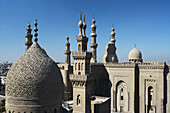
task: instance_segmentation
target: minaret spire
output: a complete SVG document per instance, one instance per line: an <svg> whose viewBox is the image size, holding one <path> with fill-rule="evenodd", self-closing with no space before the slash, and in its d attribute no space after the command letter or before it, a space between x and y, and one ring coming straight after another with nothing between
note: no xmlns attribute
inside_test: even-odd
<svg viewBox="0 0 170 113"><path fill-rule="evenodd" d="M64 53L65 53L65 63L69 65L70 65L70 55L71 53L70 48L69 37L68 36L66 37L67 41L65 45L66 49Z"/></svg>
<svg viewBox="0 0 170 113"><path fill-rule="evenodd" d="M115 31L114 26L114 24L112 24L112 30L111 35L112 39L115 39L115 34L114 29Z"/></svg>
<svg viewBox="0 0 170 113"><path fill-rule="evenodd" d="M38 31L37 24L38 26L37 19L35 19L35 21L34 26L35 24L34 32L35 30L34 37L35 37L34 40L36 43L38 41L38 37L37 39L38 34L37 31Z"/></svg>
<svg viewBox="0 0 170 113"><path fill-rule="evenodd" d="M96 58L97 60L97 54L96 56L97 51L96 53L97 50L96 49L98 45L96 42L96 38L97 36L96 31L96 27L95 22L96 22L94 18L94 14L93 17L91 28L92 30L91 37L91 41L90 48L91 46L92 55L91 62L97 62Z"/></svg>
<svg viewBox="0 0 170 113"><path fill-rule="evenodd" d="M83 34L85 37L86 33L85 35L85 31L87 27L87 26L85 22L85 15L83 15Z"/></svg>
<svg viewBox="0 0 170 113"><path fill-rule="evenodd" d="M25 44L25 50L28 50L29 48L32 44L32 37L31 30L32 32L31 26L29 21L27 26L29 27L25 30L27 30L27 34L25 34L26 41Z"/></svg>
<svg viewBox="0 0 170 113"><path fill-rule="evenodd" d="M115 34L114 29L115 31L114 26L113 24L112 26L111 39L107 45L106 44L105 50L105 54L103 58L103 63L118 63L118 58L116 53L116 49L115 42L116 42L115 38Z"/></svg>
<svg viewBox="0 0 170 113"><path fill-rule="evenodd" d="M79 30L79 35L82 35L82 29L83 25L82 18L82 12L80 12L80 20L78 24Z"/></svg>

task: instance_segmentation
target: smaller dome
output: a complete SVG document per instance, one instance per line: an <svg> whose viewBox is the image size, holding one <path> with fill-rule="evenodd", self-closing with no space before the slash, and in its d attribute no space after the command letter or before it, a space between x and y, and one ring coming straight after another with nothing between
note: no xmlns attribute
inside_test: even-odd
<svg viewBox="0 0 170 113"><path fill-rule="evenodd" d="M79 28L82 28L83 26L83 22L80 20L78 24Z"/></svg>
<svg viewBox="0 0 170 113"><path fill-rule="evenodd" d="M128 58L129 62L142 62L142 55L140 51L139 51L136 47L132 49L129 53L129 54Z"/></svg>
<svg viewBox="0 0 170 113"><path fill-rule="evenodd" d="M83 23L83 29L86 29L87 27L86 23L84 21Z"/></svg>

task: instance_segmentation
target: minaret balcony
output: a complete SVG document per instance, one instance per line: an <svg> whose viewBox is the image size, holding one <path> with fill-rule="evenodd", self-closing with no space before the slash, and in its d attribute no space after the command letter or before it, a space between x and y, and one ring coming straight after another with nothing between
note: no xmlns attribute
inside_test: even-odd
<svg viewBox="0 0 170 113"><path fill-rule="evenodd" d="M96 43L91 43L90 46L92 48L97 48L98 44Z"/></svg>
<svg viewBox="0 0 170 113"><path fill-rule="evenodd" d="M74 59L81 58L91 58L92 57L92 53L90 52L84 51L86 52L72 52L72 55Z"/></svg>
<svg viewBox="0 0 170 113"><path fill-rule="evenodd" d="M80 75L70 74L69 78L70 78L71 81L74 81L72 80L77 81L87 81L87 80L89 76L88 74L86 75Z"/></svg>
<svg viewBox="0 0 170 113"><path fill-rule="evenodd" d="M76 40L79 41L88 42L88 38L86 36L82 35L78 35L77 37L76 35Z"/></svg>

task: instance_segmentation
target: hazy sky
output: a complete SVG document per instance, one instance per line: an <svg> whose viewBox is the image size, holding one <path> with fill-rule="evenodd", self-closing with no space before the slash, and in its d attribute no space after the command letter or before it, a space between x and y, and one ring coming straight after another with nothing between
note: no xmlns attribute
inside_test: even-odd
<svg viewBox="0 0 170 113"><path fill-rule="evenodd" d="M72 52L77 50L76 36L79 30L78 28L79 16L80 12L86 15L86 20L87 28L86 33L89 39L88 44L88 50L91 51L90 45L91 41L90 33L92 32L90 27L92 23L93 14L95 15L97 30L97 41L98 45L97 52L97 58L101 63L105 50L105 45L109 42L112 25L113 23L115 27L116 39L117 54L120 61L128 61L128 54L131 49L133 49L135 42L137 47L142 53L144 61L148 61L155 60L165 61L170 60L170 1L166 0L118 0L77 0L0 0L0 62L6 61L13 62L21 56L25 51L25 37L28 21L30 21L31 27L33 30L34 26L34 20L38 18L38 40L39 44L43 47L51 58L57 62L64 62L64 54L66 38L67 34L70 38L71 48Z"/></svg>

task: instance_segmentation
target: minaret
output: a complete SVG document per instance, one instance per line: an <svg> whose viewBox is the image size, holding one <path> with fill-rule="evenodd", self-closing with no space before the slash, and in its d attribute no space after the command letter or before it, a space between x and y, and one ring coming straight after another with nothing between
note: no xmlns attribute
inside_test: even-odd
<svg viewBox="0 0 170 113"><path fill-rule="evenodd" d="M97 62L96 58L97 60L97 54L96 56L97 50L96 49L98 45L96 42L96 38L97 36L96 32L96 28L94 16L93 17L92 23L93 23L91 26L92 31L91 36L91 44L90 45L92 53L92 57L91 61L92 63Z"/></svg>
<svg viewBox="0 0 170 113"><path fill-rule="evenodd" d="M66 37L67 41L65 45L66 49L64 53L65 53L65 63L69 65L70 65L70 55L71 53L70 48L69 37L68 36Z"/></svg>
<svg viewBox="0 0 170 113"><path fill-rule="evenodd" d="M35 24L34 32L35 30L34 37L35 37L34 40L36 43L38 41L38 37L37 39L38 34L37 31L38 31L37 27L38 23L37 24L37 19L35 19L35 21L34 26Z"/></svg>
<svg viewBox="0 0 170 113"><path fill-rule="evenodd" d="M66 49L64 53L65 55L65 59L64 70L62 70L63 80L65 88L63 89L65 89L64 94L64 100L68 100L72 99L72 86L71 82L69 78L69 74L72 73L72 69L70 63L70 55L71 53L70 48L69 37L68 36L66 37L67 41L65 44Z"/></svg>
<svg viewBox="0 0 170 113"><path fill-rule="evenodd" d="M87 52L87 43L88 39L86 36L85 31L86 29L85 18L83 23L82 24L81 17L81 13L80 15L80 20L78 25L79 27L79 35L76 37L77 41L77 45L78 51L76 52L72 52L72 54L74 61L73 70L73 74L70 74L70 79L72 83L73 89L73 113L91 113L91 89L90 82L91 84L90 67L90 61L92 54L91 52ZM83 35L81 31L83 27Z"/></svg>
<svg viewBox="0 0 170 113"><path fill-rule="evenodd" d="M112 37L108 44L106 45L105 50L105 54L103 58L103 63L118 63L118 59L116 53L116 49L115 42L116 42L115 38L115 34L114 30L115 30L113 25L112 29L111 36Z"/></svg>
<svg viewBox="0 0 170 113"><path fill-rule="evenodd" d="M25 44L25 50L28 50L29 48L32 44L32 40L33 34L32 36L31 31L32 31L30 23L28 23L28 28L25 30L27 30L27 34L25 34L26 41Z"/></svg>

